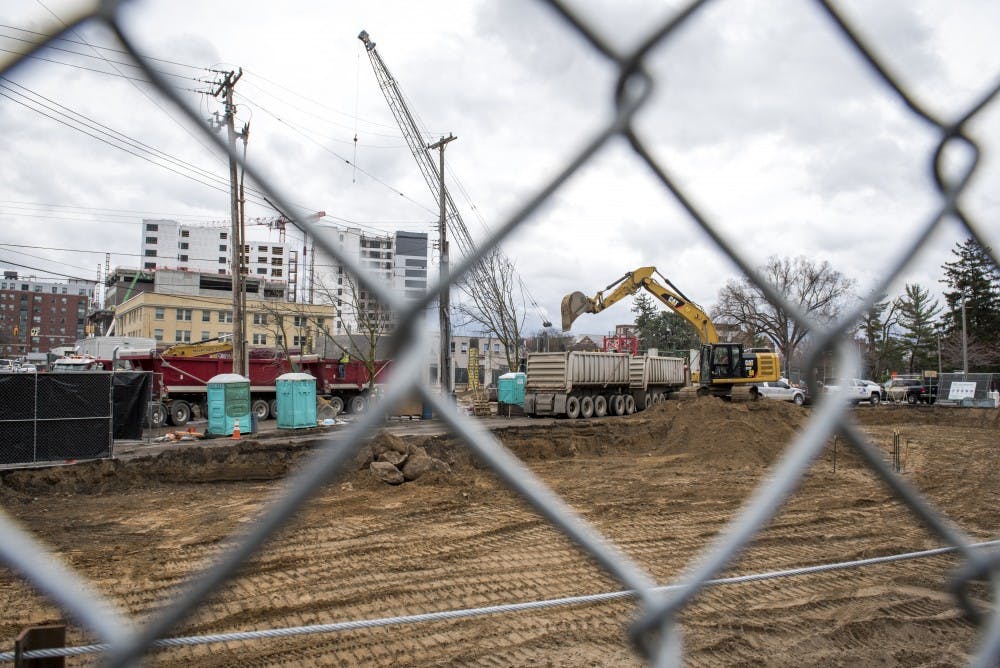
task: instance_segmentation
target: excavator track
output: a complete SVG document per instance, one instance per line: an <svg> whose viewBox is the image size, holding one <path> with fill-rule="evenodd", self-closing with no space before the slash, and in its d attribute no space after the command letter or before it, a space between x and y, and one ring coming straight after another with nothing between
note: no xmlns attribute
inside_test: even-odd
<svg viewBox="0 0 1000 668"><path fill-rule="evenodd" d="M704 388L696 385L691 385L683 388L675 393L673 398L680 401L689 401L697 399L698 397L706 395Z"/></svg>
<svg viewBox="0 0 1000 668"><path fill-rule="evenodd" d="M749 386L734 386L731 390L729 397L730 401L734 403L747 403L755 401L760 397L755 387Z"/></svg>

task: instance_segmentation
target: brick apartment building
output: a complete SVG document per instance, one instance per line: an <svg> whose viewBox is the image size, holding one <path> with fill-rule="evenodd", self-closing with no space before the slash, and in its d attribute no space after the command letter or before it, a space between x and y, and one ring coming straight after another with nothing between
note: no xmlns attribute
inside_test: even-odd
<svg viewBox="0 0 1000 668"><path fill-rule="evenodd" d="M62 281L39 280L34 277L20 277L17 272L5 271L0 282L0 353L5 357L24 357L28 352L45 353L58 346L71 345L86 334L86 316L98 282L73 279Z"/></svg>

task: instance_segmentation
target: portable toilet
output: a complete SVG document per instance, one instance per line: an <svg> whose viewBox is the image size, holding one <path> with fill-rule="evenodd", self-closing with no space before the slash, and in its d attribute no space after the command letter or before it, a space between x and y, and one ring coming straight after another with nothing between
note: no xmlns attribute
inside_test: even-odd
<svg viewBox="0 0 1000 668"><path fill-rule="evenodd" d="M286 373L276 378L277 427L291 429L316 427L317 423L316 390L316 379L311 375L304 373Z"/></svg>
<svg viewBox="0 0 1000 668"><path fill-rule="evenodd" d="M509 372L499 376L497 384L497 398L498 402L503 404L524 406L526 374L522 372Z"/></svg>
<svg viewBox="0 0 1000 668"><path fill-rule="evenodd" d="M215 435L232 435L237 425L242 433L250 433L252 428L251 415L250 384L249 379L237 374L220 374L210 379L207 385L208 423L207 433Z"/></svg>

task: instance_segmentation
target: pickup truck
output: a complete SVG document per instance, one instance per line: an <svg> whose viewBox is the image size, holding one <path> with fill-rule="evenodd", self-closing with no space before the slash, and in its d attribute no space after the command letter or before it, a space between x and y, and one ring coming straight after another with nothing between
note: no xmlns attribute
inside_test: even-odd
<svg viewBox="0 0 1000 668"><path fill-rule="evenodd" d="M856 405L867 401L873 406L881 404L883 388L876 383L870 380L853 378L855 379L830 379L824 383L824 393L830 393L843 391L845 398Z"/></svg>
<svg viewBox="0 0 1000 668"><path fill-rule="evenodd" d="M933 404L936 397L936 386L928 386L918 379L895 378L885 383L883 391L883 400L897 402L905 402L911 405L922 403Z"/></svg>

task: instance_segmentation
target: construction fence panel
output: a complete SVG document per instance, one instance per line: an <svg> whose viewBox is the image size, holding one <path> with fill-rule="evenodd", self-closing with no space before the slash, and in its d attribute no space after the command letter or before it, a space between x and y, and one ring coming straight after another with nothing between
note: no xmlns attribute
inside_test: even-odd
<svg viewBox="0 0 1000 668"><path fill-rule="evenodd" d="M1000 389L1000 374L984 373L945 373L940 376L938 383L936 404L944 405L992 408L996 407L996 394Z"/></svg>
<svg viewBox="0 0 1000 668"><path fill-rule="evenodd" d="M416 392L485 467L634 595L638 612L628 630L640 651L653 665L677 665L684 659L678 620L688 605L777 514L831 437L840 436L938 541L955 548L959 564L951 586L957 603L981 632L972 660L975 665L995 665L1000 657L1000 620L996 607L983 613L966 594L968 583L986 581L994 593L1000 591L1000 566L995 556L976 549L968 536L887 464L881 452L860 430L846 401L822 400L745 505L676 579L677 587L667 589L579 515L472 418L457 413L444 397L423 383L426 351L431 349L423 329L424 311L433 305L443 286L431 285L423 296L410 302L395 294L345 251L335 246L312 220L296 216L292 221L349 273L357 277L372 297L399 315L392 343L396 352L393 379L380 402L345 428L337 447L317 448L311 459L291 476L283 496L273 501L252 528L161 607L136 624L6 516L0 513L0 558L101 642L108 665L132 665L227 582L266 541L280 532L314 494L345 469L394 408ZM615 113L580 139L578 151L562 164L472 251L450 267L449 281L458 282L505 238L525 224L570 178L610 144L627 144L635 161L649 169L653 177L729 260L812 336L817 353L804 366L817 368L820 353L835 351L837 377L859 377L857 350L851 339L857 322L902 274L907 265L938 228L956 223L985 249L989 246L970 212L963 209L961 196L980 163L970 161L963 172L942 175L939 155L949 143L980 153L984 150L966 130L969 123L995 106L1000 84L990 83L959 115L943 118L912 94L883 65L865 36L830 2L818 1L809 5L846 51L866 65L877 84L908 113L938 131L938 145L926 155L936 174L933 209L925 220L912 221L914 239L900 242L883 274L857 291L868 296L832 322L816 322L759 275L752 259L740 252L742 241L719 231L645 143L632 121L648 105L659 82L648 72L646 60L652 51L670 44L684 48L677 36L686 22L706 6L726 3L695 0L658 22L650 20L643 38L621 49L608 33L615 22L578 14L560 1L547 2L560 28L576 36L617 72L617 80L605 91ZM120 42L122 53L201 133L201 139L237 162L280 211L297 211L292 194L275 187L265 173L217 134L196 111L188 107L155 66L141 56L145 45L135 42L120 16L124 2L103 0L65 21L37 27L36 42L25 46L23 54L1 56L0 73L7 74L58 36L88 22L104 24ZM9 419L12 429L22 424Z"/></svg>
<svg viewBox="0 0 1000 668"><path fill-rule="evenodd" d="M112 372L70 372L42 374L0 374L0 401L4 407L0 422L0 464L21 464L111 457L113 443Z"/></svg>

